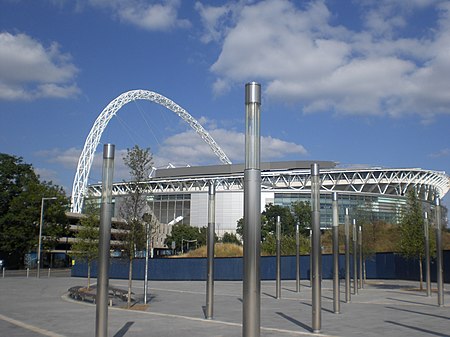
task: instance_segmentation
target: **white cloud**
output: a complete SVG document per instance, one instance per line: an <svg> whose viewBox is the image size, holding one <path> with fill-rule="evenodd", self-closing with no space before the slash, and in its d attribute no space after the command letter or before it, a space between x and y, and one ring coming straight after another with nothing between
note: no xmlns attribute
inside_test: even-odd
<svg viewBox="0 0 450 337"><path fill-rule="evenodd" d="M31 37L25 34L11 34L7 32L0 33L0 34L0 99L8 100L31 99L43 97L65 98L76 96L80 91L74 81L78 70L75 65L71 63L71 59L69 55L61 53L58 43L53 43L47 48Z"/></svg>
<svg viewBox="0 0 450 337"><path fill-rule="evenodd" d="M221 53L210 69L217 76L212 89L218 95L234 84L252 80L260 81L267 97L286 102L299 104L305 112L330 111L341 114L380 115L401 116L407 114L418 114L425 120L438 113L450 113L450 56L450 2L422 0L412 1L366 1L361 3L363 27L356 31L336 24L335 13L331 13L323 0L310 1L300 9L293 0L266 0L245 5L238 13L229 14L230 8L195 5L201 14L205 27L204 41L218 41L221 45ZM417 24L410 21L414 11L431 5L440 18L434 26L424 27L422 36L407 35L408 27ZM233 18L224 23L223 17L227 15Z"/></svg>
<svg viewBox="0 0 450 337"><path fill-rule="evenodd" d="M431 153L428 157L435 158L450 157L450 148L444 148L437 152Z"/></svg>
<svg viewBox="0 0 450 337"><path fill-rule="evenodd" d="M89 0L88 3L93 6L107 9L112 11L114 17L118 18L120 21L131 24L140 28L151 31L167 31L176 28L187 28L191 26L190 20L179 18L178 15L178 9L180 5L180 0L145 1L141 0Z"/></svg>
<svg viewBox="0 0 450 337"><path fill-rule="evenodd" d="M211 148L192 130L187 131L174 135L166 139L155 155L156 166L165 166L168 162L179 165L200 165L214 163L220 163L218 158L213 152ZM208 131L216 142L233 163L244 163L245 134L237 131L216 128ZM306 149L301 145L268 136L261 136L261 160L268 161L279 159L294 155L299 157L307 155Z"/></svg>

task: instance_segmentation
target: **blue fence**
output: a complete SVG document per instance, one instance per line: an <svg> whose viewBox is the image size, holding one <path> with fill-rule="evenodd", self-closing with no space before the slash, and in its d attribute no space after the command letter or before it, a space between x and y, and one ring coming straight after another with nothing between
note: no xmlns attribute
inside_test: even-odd
<svg viewBox="0 0 450 337"><path fill-rule="evenodd" d="M149 260L149 280L206 280L207 268L206 258L161 258ZM366 260L366 273L368 279L394 279L419 280L419 264L417 260L408 260L395 253L379 253ZM243 258L215 258L214 280L242 280L243 270ZM261 280L274 280L276 273L276 258L273 256L261 257ZM128 260L111 259L110 268L110 278L128 279ZM296 279L295 256L283 256L281 260L281 279ZM322 274L324 279L332 279L332 255L322 255ZM145 267L145 259L134 259L133 264L133 279L144 279ZM310 279L310 261L309 256L300 256L300 273L302 279ZM77 261L72 269L72 277L87 277L87 264ZM444 282L450 282L450 251L444 251ZM340 274L343 279L345 273L345 255L340 255ZM432 281L436 282L436 263L432 259L431 268ZM98 265L94 262L91 268L91 276L96 278Z"/></svg>

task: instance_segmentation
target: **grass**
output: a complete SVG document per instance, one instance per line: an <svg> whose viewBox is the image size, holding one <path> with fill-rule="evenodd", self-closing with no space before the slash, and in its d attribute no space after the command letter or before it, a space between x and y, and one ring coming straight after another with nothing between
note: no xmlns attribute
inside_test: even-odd
<svg viewBox="0 0 450 337"><path fill-rule="evenodd" d="M215 243L215 257L238 257L243 255L242 246L236 244L226 243ZM176 257L207 257L207 246L202 246L195 250L192 250L185 254Z"/></svg>
<svg viewBox="0 0 450 337"><path fill-rule="evenodd" d="M371 233L367 232L364 236L370 243L367 248L371 253L378 252L394 252L398 251L397 245L399 238L394 226L390 225L385 225L374 228L370 228ZM215 257L238 257L243 256L243 250L242 246L228 243L215 243ZM323 253L328 254L332 253L332 244L331 231L326 231L322 236ZM192 250L185 254L176 256L173 257L206 257L207 255L206 246L202 246L195 250ZM450 250L450 232L445 231L442 233L443 249L446 250ZM344 239L342 231L340 234L340 253L344 253ZM270 255L263 251L260 253L265 256ZM433 230L433 235L435 235ZM352 241L350 243L352 246Z"/></svg>

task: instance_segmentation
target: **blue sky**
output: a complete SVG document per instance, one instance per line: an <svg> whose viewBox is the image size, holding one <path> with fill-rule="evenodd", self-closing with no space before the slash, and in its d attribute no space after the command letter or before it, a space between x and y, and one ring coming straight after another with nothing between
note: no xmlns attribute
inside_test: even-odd
<svg viewBox="0 0 450 337"><path fill-rule="evenodd" d="M244 120L244 84L250 81L261 82L263 93L261 127L263 160L334 160L345 166L417 167L449 172L450 156L450 1L417 0L241 1L47 0L34 1L0 0L0 152L21 156L45 179L61 185L70 193L78 159L86 137L98 115L109 102L124 92L136 89L155 91L173 100L184 108L205 127L234 163L243 162ZM114 143L120 160L127 148L135 144L151 148L156 166L177 165L219 164L219 160L189 127L172 112L152 102L139 101L125 105L111 121L102 136L101 143ZM99 154L95 160L90 183L101 180ZM117 159L115 180L126 179L126 170Z"/></svg>

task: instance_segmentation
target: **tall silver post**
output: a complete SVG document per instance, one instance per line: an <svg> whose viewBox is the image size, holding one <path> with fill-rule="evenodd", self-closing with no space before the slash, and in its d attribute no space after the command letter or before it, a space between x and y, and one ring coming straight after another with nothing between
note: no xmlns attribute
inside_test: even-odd
<svg viewBox="0 0 450 337"><path fill-rule="evenodd" d="M146 221L146 246L145 265L144 285L144 304L147 304L148 290L148 272L149 256L150 236L150 224L148 220L147 222L148 218Z"/></svg>
<svg viewBox="0 0 450 337"><path fill-rule="evenodd" d="M424 212L424 235L425 253L425 257L426 263L425 261L426 271L426 292L428 297L432 296L431 295L431 283L430 262L430 253L429 232L429 227L428 212Z"/></svg>
<svg viewBox="0 0 450 337"><path fill-rule="evenodd" d="M281 223L280 216L277 216L276 225L276 298L279 299L281 298Z"/></svg>
<svg viewBox="0 0 450 337"><path fill-rule="evenodd" d="M299 227L299 223L296 223L296 292L299 292L300 290L300 254L299 256L300 250L300 246Z"/></svg>
<svg viewBox="0 0 450 337"><path fill-rule="evenodd" d="M312 224L312 271L313 275L312 292L312 328L314 333L319 333L321 330L321 243L320 220L320 193L319 170L319 166L316 162L311 165L311 186Z"/></svg>
<svg viewBox="0 0 450 337"><path fill-rule="evenodd" d="M261 87L259 83L252 82L245 85L246 128L245 141L245 160L244 183L244 243L243 252L244 256L243 267L244 271L243 280L243 337L260 337L260 293L261 289L260 274L260 254L261 226L261 182L260 159L260 121Z"/></svg>
<svg viewBox="0 0 450 337"><path fill-rule="evenodd" d="M37 257L37 273L35 277L40 278L41 257L42 253L41 254L42 246L42 235L44 220L44 204L45 200L55 200L56 198L57 197L52 197L48 198L44 196L41 200L40 224L39 227L38 248Z"/></svg>
<svg viewBox="0 0 450 337"><path fill-rule="evenodd" d="M214 285L214 274L215 232L215 196L216 190L214 181L210 181L208 191L208 229L207 252L207 278L206 301L206 319L213 319Z"/></svg>
<svg viewBox="0 0 450 337"><path fill-rule="evenodd" d="M311 228L309 232L310 234L309 238L310 238L309 242L310 248L309 258L310 276L310 287L312 287L313 281L313 276L312 259L313 261L312 254L312 240L313 242L312 235L312 230ZM311 227L311 224L310 225Z"/></svg>
<svg viewBox="0 0 450 337"><path fill-rule="evenodd" d="M353 294L358 294L358 276L357 257L357 236L356 223L356 219L353 219L353 228L352 226L353 232L353 237L352 235L353 243L353 275L354 285Z"/></svg>
<svg viewBox="0 0 450 337"><path fill-rule="evenodd" d="M108 333L108 299L109 277L110 238L111 236L111 221L113 208L112 199L112 187L114 164L114 156L115 146L111 144L105 144L103 150L103 164L102 185L101 208L100 220L99 245L98 275L97 280L96 318L96 337L107 337Z"/></svg>
<svg viewBox="0 0 450 337"><path fill-rule="evenodd" d="M350 223L349 210L347 207L345 210L345 299L346 303L349 303L351 299L351 292L350 269Z"/></svg>
<svg viewBox="0 0 450 337"><path fill-rule="evenodd" d="M333 220L332 224L333 230L332 234L333 250L333 303L334 313L339 314L340 312L340 307L339 274L339 228L338 199L338 195L335 191L332 195L332 202Z"/></svg>
<svg viewBox="0 0 450 337"><path fill-rule="evenodd" d="M362 240L362 227L363 226L359 225L358 236L358 243L359 263L359 286L360 288L364 288L363 281L363 259Z"/></svg>
<svg viewBox="0 0 450 337"><path fill-rule="evenodd" d="M444 306L444 299L443 276L443 264L442 239L441 220L442 222L441 215L441 211L440 198L436 198L435 218L436 220L436 257L437 267L436 265L437 273L437 280L438 300L438 304L440 307Z"/></svg>

